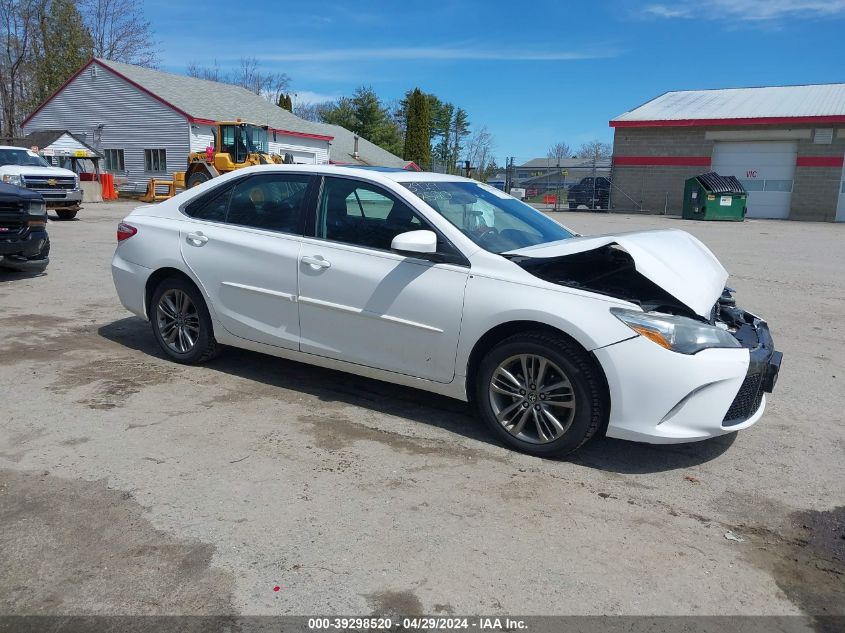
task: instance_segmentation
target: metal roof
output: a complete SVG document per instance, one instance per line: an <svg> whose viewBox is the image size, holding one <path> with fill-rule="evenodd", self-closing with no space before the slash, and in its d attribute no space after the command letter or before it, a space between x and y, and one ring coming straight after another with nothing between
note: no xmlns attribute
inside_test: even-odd
<svg viewBox="0 0 845 633"><path fill-rule="evenodd" d="M613 127L637 126L645 124L666 125L693 125L712 124L724 121L730 124L772 124L793 122L820 123L845 123L845 83L829 84L679 91L668 92L611 120L609 124Z"/></svg>
<svg viewBox="0 0 845 633"><path fill-rule="evenodd" d="M304 120L268 101L263 97L239 86L180 75L129 64L98 58L92 61L108 69L192 118L209 121L240 119L247 122L268 126L279 131L288 131L319 136L330 136L315 124Z"/></svg>

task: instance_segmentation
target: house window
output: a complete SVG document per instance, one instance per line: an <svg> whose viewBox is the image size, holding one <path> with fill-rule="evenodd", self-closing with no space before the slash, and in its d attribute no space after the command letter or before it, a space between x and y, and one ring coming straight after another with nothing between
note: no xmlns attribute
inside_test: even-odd
<svg viewBox="0 0 845 633"><path fill-rule="evenodd" d="M144 157L145 171L150 172L165 172L167 168L166 165L166 153L165 149L144 149Z"/></svg>
<svg viewBox="0 0 845 633"><path fill-rule="evenodd" d="M105 149L104 152L105 166L105 170L111 172L121 172L125 171L124 154L124 149Z"/></svg>

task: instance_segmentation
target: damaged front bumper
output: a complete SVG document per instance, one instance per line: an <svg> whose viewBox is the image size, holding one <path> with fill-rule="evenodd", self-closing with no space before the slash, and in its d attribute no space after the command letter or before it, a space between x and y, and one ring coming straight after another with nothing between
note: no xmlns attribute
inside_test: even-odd
<svg viewBox="0 0 845 633"><path fill-rule="evenodd" d="M735 318L735 324L740 325L733 334L745 349L749 349L749 365L746 376L737 394L722 421L722 426L729 429L744 424L762 405L766 393L772 393L777 380L782 360L782 353L775 350L773 340L766 322L752 314L732 307Z"/></svg>
<svg viewBox="0 0 845 633"><path fill-rule="evenodd" d="M607 431L608 437L661 444L689 442L707 439L749 427L759 420L765 408L765 394L774 388L783 355L776 351L767 324L755 316L735 307L723 315L731 320L729 328L743 347L706 349L691 355L680 354L663 348L640 336L593 351L605 371L611 396L611 411Z"/></svg>

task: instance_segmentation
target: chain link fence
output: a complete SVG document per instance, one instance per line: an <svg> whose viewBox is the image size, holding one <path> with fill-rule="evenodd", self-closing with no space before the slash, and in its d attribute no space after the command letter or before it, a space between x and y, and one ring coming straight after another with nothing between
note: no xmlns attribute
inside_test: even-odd
<svg viewBox="0 0 845 633"><path fill-rule="evenodd" d="M607 158L541 158L527 161L520 164L509 164L486 182L495 186L543 210L550 211L560 211L582 209L605 210L609 208L612 185L611 174L611 160Z"/></svg>

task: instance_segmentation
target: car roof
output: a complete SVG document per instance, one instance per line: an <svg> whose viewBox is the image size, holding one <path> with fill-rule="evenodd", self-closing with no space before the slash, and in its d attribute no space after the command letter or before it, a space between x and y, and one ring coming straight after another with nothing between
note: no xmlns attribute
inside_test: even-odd
<svg viewBox="0 0 845 633"><path fill-rule="evenodd" d="M399 183L408 182L467 182L479 184L478 181L455 175L427 172L420 172L395 168L324 164L300 164L282 165L274 164L250 167L225 174L226 177L238 174L257 173L272 171L284 172L286 171L327 175L334 173L338 175L355 176L376 181L382 181L386 180Z"/></svg>

